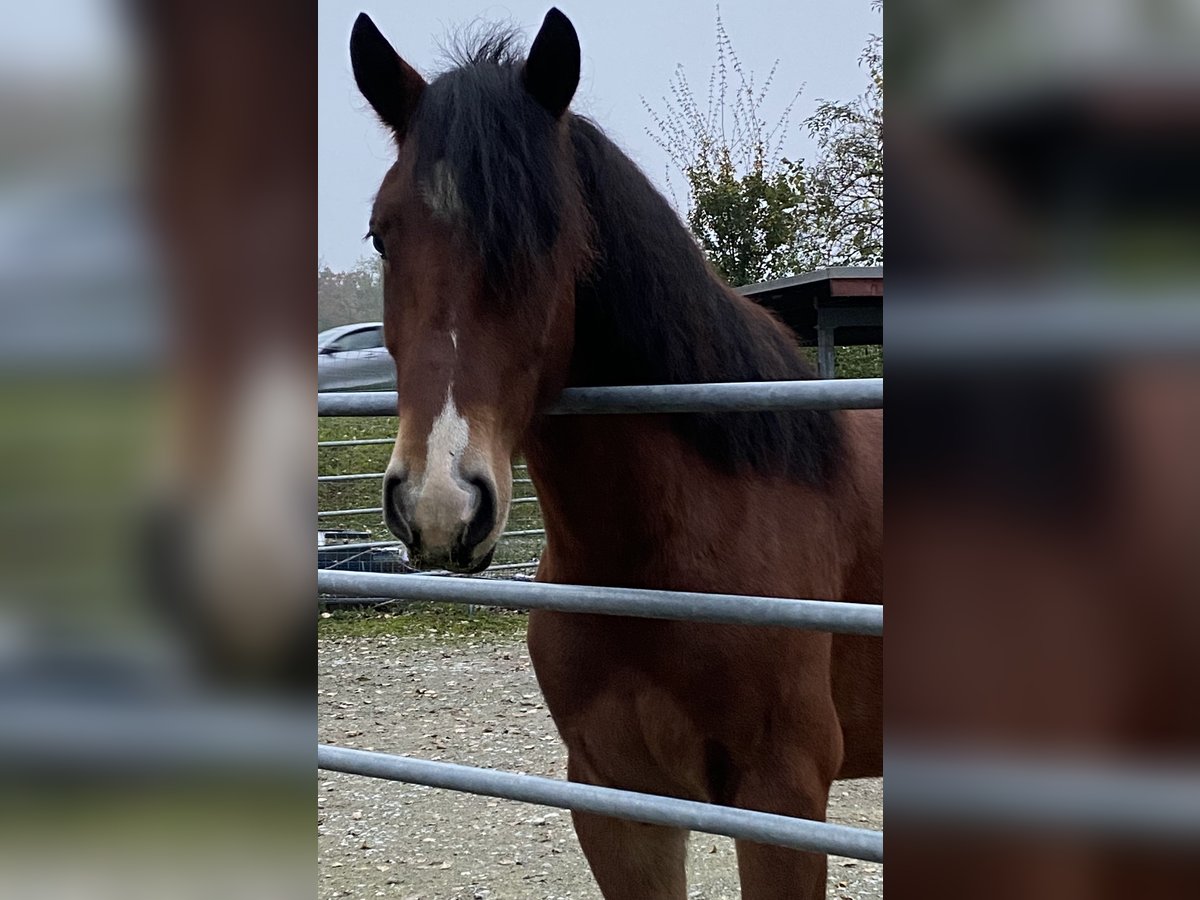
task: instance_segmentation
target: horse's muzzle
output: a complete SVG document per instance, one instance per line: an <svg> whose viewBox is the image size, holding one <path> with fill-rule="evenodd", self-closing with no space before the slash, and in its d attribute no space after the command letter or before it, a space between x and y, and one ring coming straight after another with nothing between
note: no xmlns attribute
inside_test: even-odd
<svg viewBox="0 0 1200 900"><path fill-rule="evenodd" d="M496 540L489 540L497 524L497 497L495 485L486 477L474 476L456 484L450 491L441 485L436 494L412 490L405 473L388 472L384 479L383 504L385 521L390 532L408 547L412 564L423 569L443 569L460 573L480 572L489 565L494 554Z"/></svg>

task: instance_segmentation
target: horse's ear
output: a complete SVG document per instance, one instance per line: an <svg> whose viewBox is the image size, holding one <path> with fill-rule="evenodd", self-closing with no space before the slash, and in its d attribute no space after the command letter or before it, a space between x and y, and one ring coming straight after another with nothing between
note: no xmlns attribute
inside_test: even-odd
<svg viewBox="0 0 1200 900"><path fill-rule="evenodd" d="M547 13L530 50L523 72L524 86L534 98L555 117L561 116L567 109L578 85L580 74L580 48L577 35L571 21L555 7Z"/></svg>
<svg viewBox="0 0 1200 900"><path fill-rule="evenodd" d="M426 82L413 68L403 61L367 15L360 12L353 27L350 40L350 50L353 72L358 88L383 122L394 131L398 140L403 139Z"/></svg>

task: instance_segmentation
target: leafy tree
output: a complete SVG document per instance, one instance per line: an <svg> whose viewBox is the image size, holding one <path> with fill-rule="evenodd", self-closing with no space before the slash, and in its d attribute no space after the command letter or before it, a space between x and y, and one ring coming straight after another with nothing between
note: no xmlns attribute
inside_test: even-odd
<svg viewBox="0 0 1200 900"><path fill-rule="evenodd" d="M849 102L837 103L823 99L805 124L818 146L818 157L811 166L794 173L803 180L806 206L800 256L819 262L817 267L882 265L883 256L883 38L872 35L860 56L859 62L867 71L869 79L866 90ZM879 377L883 375L882 346L849 346L835 348L837 377ZM881 0L873 0L872 9L882 10Z"/></svg>
<svg viewBox="0 0 1200 900"><path fill-rule="evenodd" d="M868 72L868 89L848 103L822 99L803 125L817 144L817 158L810 164L782 156L798 89L773 125L761 112L779 63L775 62L760 88L736 54L717 9L717 60L710 73L707 103L698 101L681 66L675 70L661 114L643 99L653 125L647 132L662 147L687 186L687 224L716 269L735 286L835 265L874 265L882 263L883 236L882 127L882 38L872 35L859 59ZM881 10L881 0L872 0L873 9Z"/></svg>
<svg viewBox="0 0 1200 900"><path fill-rule="evenodd" d="M883 47L881 37L871 35L859 59L869 76L865 91L846 103L822 99L803 125L816 144L817 156L811 163L782 156L798 89L773 124L762 111L779 63L774 64L760 87L738 58L717 9L716 63L710 73L706 103L698 101L682 67L676 67L662 113L642 99L653 125L647 132L669 156L673 174L682 175L686 188L686 223L716 270L735 287L832 266L880 265L883 253ZM846 377L882 375L882 353L879 347L838 347L837 374ZM872 9L882 10L882 0L872 0Z"/></svg>
<svg viewBox="0 0 1200 900"><path fill-rule="evenodd" d="M734 286L780 277L802 268L806 261L799 258L796 236L803 227L803 182L794 178L794 167L781 153L797 91L773 127L760 112L775 76L774 65L761 86L756 86L753 74L748 74L736 53L717 10L717 61L710 73L707 103L701 107L681 66L677 67L670 83L671 98L661 114L642 99L655 127L647 132L661 146L686 182L688 199L686 218L690 229L718 272Z"/></svg>
<svg viewBox="0 0 1200 900"><path fill-rule="evenodd" d="M852 101L841 103L823 100L805 124L817 144L819 153L814 165L796 174L804 181L806 241L811 242L810 254L821 260L823 265L881 265L883 257L883 47L881 36L872 36L860 57L860 63L868 70L869 87ZM882 8L878 0L873 4L876 9Z"/></svg>

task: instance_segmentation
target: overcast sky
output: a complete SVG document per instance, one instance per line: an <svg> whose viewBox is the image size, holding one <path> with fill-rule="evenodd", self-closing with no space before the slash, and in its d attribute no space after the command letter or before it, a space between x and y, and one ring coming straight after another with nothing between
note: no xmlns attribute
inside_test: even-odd
<svg viewBox="0 0 1200 900"><path fill-rule="evenodd" d="M393 156L390 141L356 90L350 68L347 41L355 15L365 10L406 60L428 78L440 68L439 43L457 27L478 19L515 21L531 40L551 2L544 0L488 5L479 0L439 0L435 2L400 2L396 0L320 0L318 7L319 256L332 269L347 269L370 250L364 240L372 197ZM572 108L591 117L663 188L667 158L645 132L651 121L640 100L642 96L660 111L676 64L683 65L702 105L706 99L709 72L715 60L715 3L698 0L604 0L585 3L560 0L559 6L574 23L582 46L582 78ZM811 145L800 124L820 99L848 99L866 88L866 76L857 61L868 36L881 30L880 16L870 10L870 0L726 0L720 11L734 48L746 67L761 80L777 58L781 63L765 111L768 119L778 114L796 89L805 86L793 114L791 132L784 149L789 156L811 156Z"/></svg>

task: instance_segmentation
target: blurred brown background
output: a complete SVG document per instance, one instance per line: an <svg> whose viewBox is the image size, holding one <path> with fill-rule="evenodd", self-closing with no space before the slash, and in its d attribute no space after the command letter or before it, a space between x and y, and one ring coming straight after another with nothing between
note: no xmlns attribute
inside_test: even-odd
<svg viewBox="0 0 1200 900"><path fill-rule="evenodd" d="M1194 301L1200 242L1200 74L1193 51L1200 24L1194 4L1106 2L890 3L887 9L889 301L885 319L889 348L887 729L890 764L885 784L890 892L903 897L1136 897L1195 891L1197 822L1180 808L1199 809L1200 685L1200 318ZM950 760L975 764L971 780L957 780ZM918 753L931 765L908 766Z"/></svg>
<svg viewBox="0 0 1200 900"><path fill-rule="evenodd" d="M0 347L0 758L4 763L4 883L16 896L295 897L312 890L313 643L312 544L315 384L311 361L315 306L310 274L315 255L315 8L296 3L94 2L79 0L11 10L0 45Z"/></svg>

